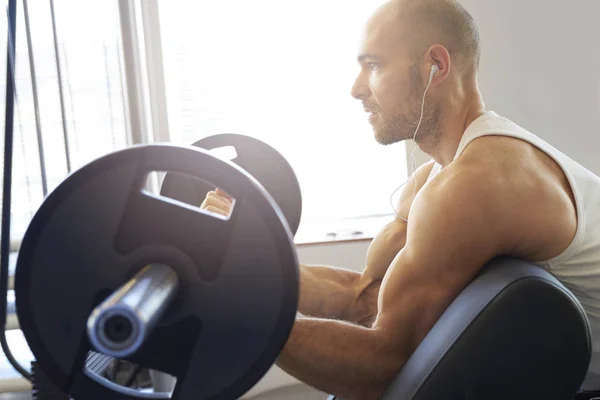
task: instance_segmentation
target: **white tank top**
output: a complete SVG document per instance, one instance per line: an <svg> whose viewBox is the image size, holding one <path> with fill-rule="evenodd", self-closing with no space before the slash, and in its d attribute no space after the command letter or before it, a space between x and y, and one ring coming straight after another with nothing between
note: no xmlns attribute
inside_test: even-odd
<svg viewBox="0 0 600 400"><path fill-rule="evenodd" d="M498 135L514 137L530 143L554 159L564 172L571 186L575 198L578 218L576 234L568 248L556 257L536 264L550 272L578 298L588 317L592 332L592 356L590 366L582 388L586 390L600 390L600 178L540 138L505 118L489 110L468 126L460 142L454 159L460 156L470 142L480 137L488 135ZM428 179L431 179L442 169L436 162Z"/></svg>

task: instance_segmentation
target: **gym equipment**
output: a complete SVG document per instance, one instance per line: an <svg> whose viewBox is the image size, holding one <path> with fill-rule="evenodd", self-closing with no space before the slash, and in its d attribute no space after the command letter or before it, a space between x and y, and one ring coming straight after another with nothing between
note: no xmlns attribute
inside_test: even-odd
<svg viewBox="0 0 600 400"><path fill-rule="evenodd" d="M93 346L103 354L120 358L128 356L136 352L156 325L176 295L179 284L179 279L176 272L168 266L163 264L149 264L111 295L92 311L87 323L88 335Z"/></svg>
<svg viewBox="0 0 600 400"><path fill-rule="evenodd" d="M94 358L93 349L119 356L136 364L175 376L177 380L171 399L231 399L240 397L266 373L283 347L293 323L297 304L297 261L292 242L292 233L277 203L257 181L237 164L221 160L202 148L153 145L129 149L103 157L74 173L47 198L27 230L18 262L16 281L17 307L25 336L37 359L33 375L43 377L35 385L53 393L66 392L77 400L168 398L168 393L142 393L112 384L84 366ZM550 274L540 268L518 260L500 258L492 261L449 307L406 364L384 396L383 400L445 398L556 400L571 400L585 377L591 354L590 329L583 309L574 296ZM146 176L153 171L173 171L195 177L229 192L237 199L230 217L212 216L193 206L145 191Z"/></svg>
<svg viewBox="0 0 600 400"><path fill-rule="evenodd" d="M472 283L458 296L432 328L389 387L381 400L417 400L434 399L461 400L466 399L507 400L573 400L585 377L591 357L591 333L587 318L581 305L571 292L549 273L541 268L523 261L507 258L497 258L489 263ZM341 400L331 395L330 400Z"/></svg>
<svg viewBox="0 0 600 400"><path fill-rule="evenodd" d="M228 133L209 136L194 143L193 145L211 151L218 151L219 149L234 150L234 156L231 160L241 167L257 180L273 198L281 209L294 235L297 231L301 220L302 200L300 185L290 164L276 149L261 141L249 136ZM199 201L205 198L207 193L216 188L192 178L175 172L170 172L165 175L161 188L161 194L178 200L191 205L199 205Z"/></svg>
<svg viewBox="0 0 600 400"><path fill-rule="evenodd" d="M266 373L285 344L295 318L298 296L298 263L291 230L278 204L255 178L235 163L221 160L202 148L154 144L135 147L113 153L92 162L72 174L49 195L35 215L24 237L17 263L15 286L17 311L22 329L39 367L55 386L77 400L116 400L151 398L196 399L234 399L246 392ZM223 189L236 198L230 217L217 216L168 197L152 193L145 188L148 175L156 171L164 171L187 175ZM95 350L116 355L141 367L170 374L178 380L172 393L144 393L113 384L84 366Z"/></svg>

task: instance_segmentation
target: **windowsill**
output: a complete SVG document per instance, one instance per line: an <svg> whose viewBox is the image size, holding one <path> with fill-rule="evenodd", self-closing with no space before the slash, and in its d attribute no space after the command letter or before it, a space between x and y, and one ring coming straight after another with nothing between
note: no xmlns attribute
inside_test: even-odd
<svg viewBox="0 0 600 400"><path fill-rule="evenodd" d="M295 244L300 247L309 245L364 241L368 241L372 240L382 227L393 219L393 215L384 215L325 221L318 221L302 222L294 239Z"/></svg>

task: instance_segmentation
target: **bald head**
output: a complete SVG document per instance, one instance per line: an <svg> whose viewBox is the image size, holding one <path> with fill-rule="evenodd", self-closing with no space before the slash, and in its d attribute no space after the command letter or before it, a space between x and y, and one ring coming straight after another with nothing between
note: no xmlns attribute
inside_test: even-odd
<svg viewBox="0 0 600 400"><path fill-rule="evenodd" d="M402 46L409 50L413 58L420 59L427 49L436 44L443 45L447 49L456 68L469 72L478 68L480 56L480 41L478 29L470 13L456 0L391 0L380 8L371 19L370 24L378 24L380 29L386 31L388 35L395 36L398 46Z"/></svg>

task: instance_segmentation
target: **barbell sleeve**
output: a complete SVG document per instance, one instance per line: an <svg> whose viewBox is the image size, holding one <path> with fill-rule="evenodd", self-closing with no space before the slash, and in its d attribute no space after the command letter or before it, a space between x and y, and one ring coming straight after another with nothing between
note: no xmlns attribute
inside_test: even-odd
<svg viewBox="0 0 600 400"><path fill-rule="evenodd" d="M92 345L101 353L118 358L126 357L136 352L155 327L163 314L177 294L179 286L179 279L174 270L165 264L149 264L94 309L87 320L87 332Z"/></svg>

